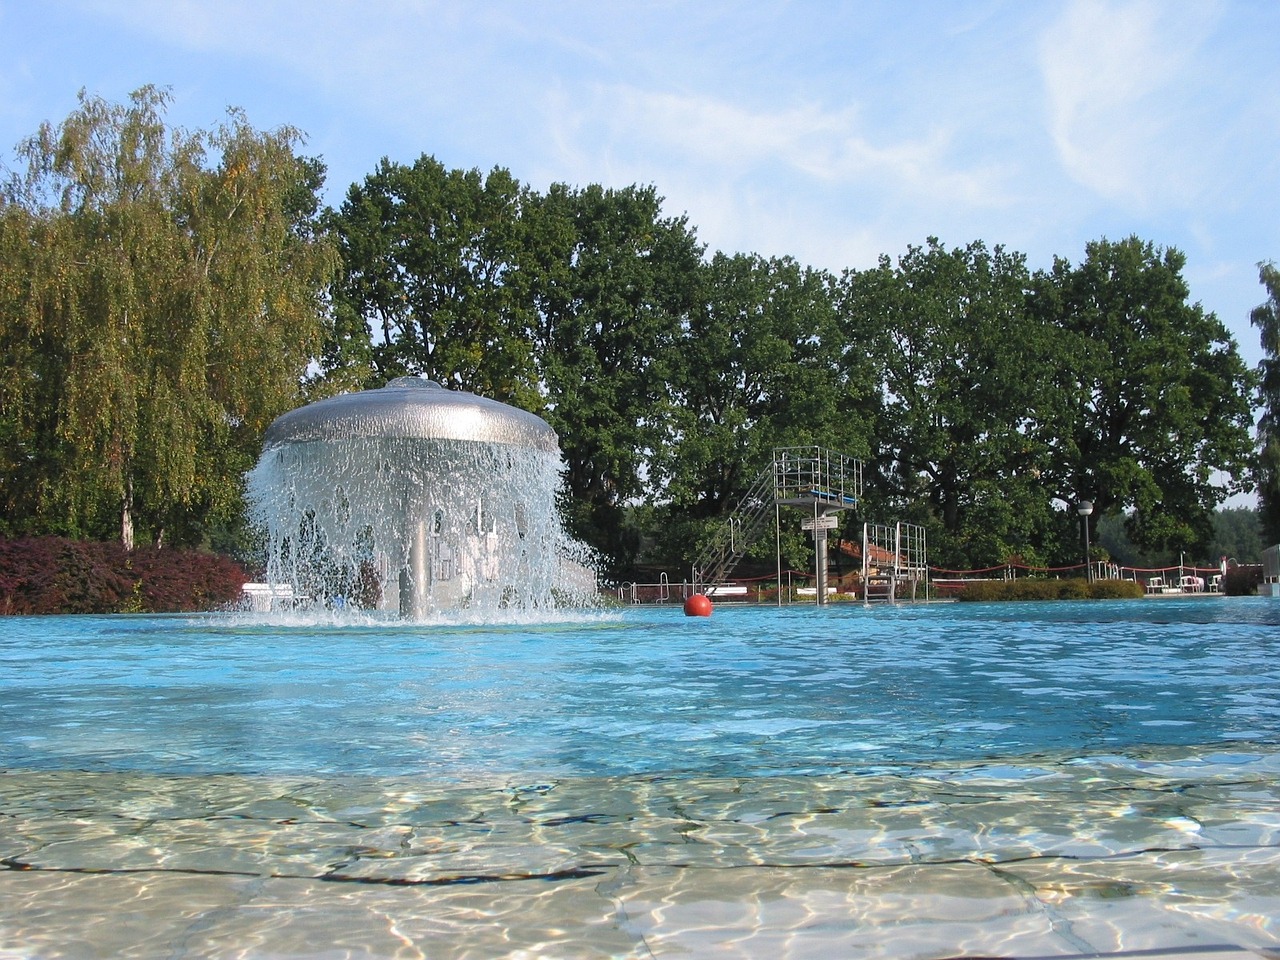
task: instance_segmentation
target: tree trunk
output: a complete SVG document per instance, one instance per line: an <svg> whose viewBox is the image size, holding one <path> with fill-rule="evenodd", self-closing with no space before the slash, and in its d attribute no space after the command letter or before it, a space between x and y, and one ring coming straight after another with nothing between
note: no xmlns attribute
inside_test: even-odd
<svg viewBox="0 0 1280 960"><path fill-rule="evenodd" d="M134 549L134 531L131 513L133 496L132 481L130 477L125 484L125 489L122 499L121 522L121 539L125 551L130 552Z"/></svg>

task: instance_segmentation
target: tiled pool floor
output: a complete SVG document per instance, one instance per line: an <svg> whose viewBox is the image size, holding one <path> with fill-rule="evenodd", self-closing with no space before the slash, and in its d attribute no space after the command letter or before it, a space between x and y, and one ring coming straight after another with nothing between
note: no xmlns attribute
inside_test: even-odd
<svg viewBox="0 0 1280 960"><path fill-rule="evenodd" d="M1280 782L1273 757L1251 763L1065 761L1009 767L956 767L862 776L722 779L639 777L427 788L410 780L167 776L18 771L0 775L0 957L383 957L406 958L582 957L923 958L964 957L1280 957Z"/></svg>

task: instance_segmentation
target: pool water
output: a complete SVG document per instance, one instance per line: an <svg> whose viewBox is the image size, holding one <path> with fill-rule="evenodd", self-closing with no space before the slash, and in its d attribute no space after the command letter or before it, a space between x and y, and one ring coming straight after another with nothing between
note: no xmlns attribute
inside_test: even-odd
<svg viewBox="0 0 1280 960"><path fill-rule="evenodd" d="M712 618L684 618L677 607L574 613L539 622L405 624L350 616L267 616L9 618L0 631L0 956L863 956L1280 955L1280 604L1260 598L1158 599L1118 602L718 608Z"/></svg>
<svg viewBox="0 0 1280 960"><path fill-rule="evenodd" d="M1280 646L1271 605L1199 600L1012 606L942 604L866 609L857 606L721 608L712 618L685 618L670 607L578 615L553 623L496 625L296 619L262 623L247 617L14 618L0 644L0 766L185 773L414 775L455 782L516 777L610 776L661 773L738 776L853 773L925 763L1054 752L1096 753L1163 745L1280 741Z"/></svg>

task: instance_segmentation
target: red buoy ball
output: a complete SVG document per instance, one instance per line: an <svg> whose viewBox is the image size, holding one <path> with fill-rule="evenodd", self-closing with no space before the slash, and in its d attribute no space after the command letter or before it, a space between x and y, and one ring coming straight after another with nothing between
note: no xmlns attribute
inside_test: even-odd
<svg viewBox="0 0 1280 960"><path fill-rule="evenodd" d="M708 617L712 615L713 605L709 598L702 594L693 594L684 601L683 609L686 616L697 616Z"/></svg>

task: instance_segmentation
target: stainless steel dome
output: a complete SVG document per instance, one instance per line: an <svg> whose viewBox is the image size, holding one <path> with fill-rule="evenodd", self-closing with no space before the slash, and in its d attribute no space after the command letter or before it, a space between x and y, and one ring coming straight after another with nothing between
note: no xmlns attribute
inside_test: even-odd
<svg viewBox="0 0 1280 960"><path fill-rule="evenodd" d="M408 376L390 380L384 387L327 398L282 415L271 424L264 437L264 451L286 444L322 440L342 440L367 437L415 438L481 441L555 452L559 450L557 434L543 419L527 411L464 391L449 390L432 381Z"/></svg>

